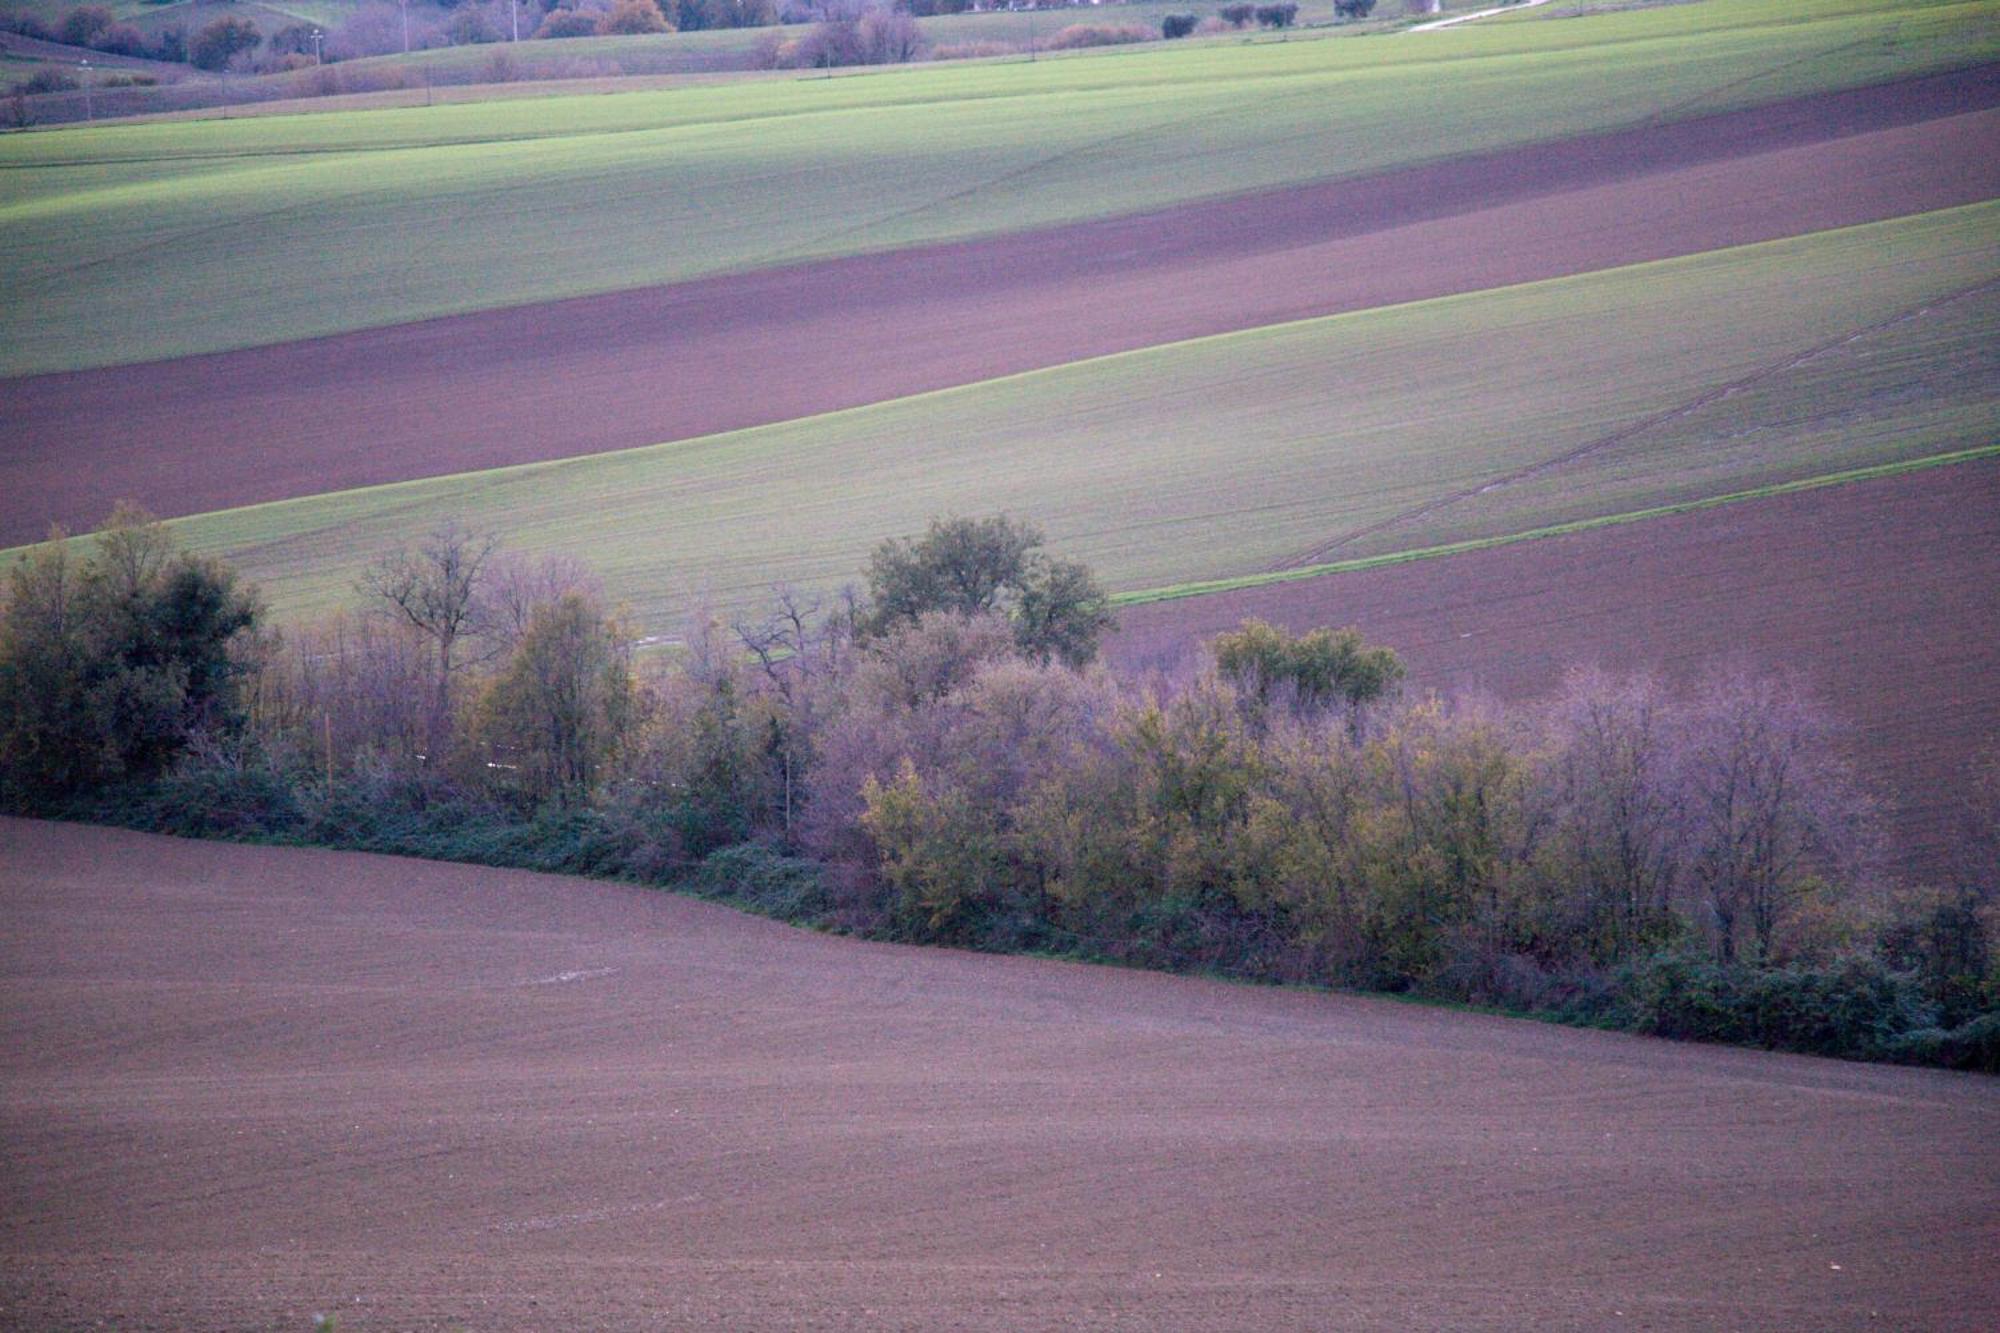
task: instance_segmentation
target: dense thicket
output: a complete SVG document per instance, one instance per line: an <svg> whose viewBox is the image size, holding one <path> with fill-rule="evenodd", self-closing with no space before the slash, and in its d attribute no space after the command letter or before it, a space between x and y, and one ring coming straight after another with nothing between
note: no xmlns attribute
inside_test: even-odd
<svg viewBox="0 0 2000 1333"><path fill-rule="evenodd" d="M122 510L84 553L74 553L58 538L13 565L0 620L0 791L15 808L36 809L114 781L157 777L198 738L229 739L243 726L242 682L253 663L258 605L224 566L176 552L163 528L136 513Z"/></svg>
<svg viewBox="0 0 2000 1333"><path fill-rule="evenodd" d="M696 620L672 657L640 663L586 568L520 559L450 524L377 561L357 584L355 611L278 640L256 634L257 606L222 568L174 552L161 529L129 515L84 549L48 545L15 566L0 630L0 763L12 808L77 811L182 832L286 839L673 883L795 919L889 938L1037 950L1260 979L1385 989L1489 1003L1675 1036L1989 1068L2000 1065L1992 857L1946 887L1898 888L1874 873L1868 804L1836 755L1829 722L1796 683L1733 669L1675 691L1652 678L1576 670L1528 709L1405 690L1401 662L1349 629L1296 635L1251 621L1178 674L1121 680L1092 664L1109 612L1087 569L1043 555L1039 532L1010 520L949 520L877 550L865 589L826 607L784 594L760 621Z"/></svg>

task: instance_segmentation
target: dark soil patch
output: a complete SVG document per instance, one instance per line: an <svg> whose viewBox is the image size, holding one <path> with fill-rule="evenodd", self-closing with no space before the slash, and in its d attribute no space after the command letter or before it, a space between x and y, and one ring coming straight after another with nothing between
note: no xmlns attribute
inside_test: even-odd
<svg viewBox="0 0 2000 1333"><path fill-rule="evenodd" d="M553 877L353 855L178 842L107 830L0 821L0 1323L19 1328L302 1329L331 1311L343 1330L461 1328L1991 1328L2000 1316L1991 1270L2000 1085L1989 1079L1669 1043L1358 999L820 937L670 895Z"/></svg>

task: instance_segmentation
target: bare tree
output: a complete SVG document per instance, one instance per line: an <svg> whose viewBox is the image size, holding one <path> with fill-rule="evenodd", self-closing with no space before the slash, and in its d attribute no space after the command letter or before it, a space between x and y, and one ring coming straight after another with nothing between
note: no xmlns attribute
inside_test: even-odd
<svg viewBox="0 0 2000 1333"><path fill-rule="evenodd" d="M917 58L924 48L923 34L915 19L908 14L878 8L870 10L861 17L857 26L857 36L863 51L865 63L874 64L907 63Z"/></svg>
<svg viewBox="0 0 2000 1333"><path fill-rule="evenodd" d="M487 562L479 577L480 585L471 621L473 631L489 642L492 652L505 652L517 646L536 610L556 603L574 593L593 603L602 604L604 596L602 582L585 562L567 553L551 553L532 559L511 551L497 551Z"/></svg>
<svg viewBox="0 0 2000 1333"><path fill-rule="evenodd" d="M406 546L382 556L360 577L359 590L378 601L388 614L411 625L434 645L436 662L427 739L432 754L437 754L449 730L455 677L467 666L460 642L477 628L482 573L499 542L492 533L474 533L451 519L436 526L415 548Z"/></svg>
<svg viewBox="0 0 2000 1333"><path fill-rule="evenodd" d="M1550 746L1543 786L1574 890L1571 926L1603 961L1625 956L1650 936L1671 931L1674 895L1684 873L1684 799L1672 772L1674 711L1672 701L1655 677L1617 678L1593 667L1572 671L1549 710Z"/></svg>
<svg viewBox="0 0 2000 1333"><path fill-rule="evenodd" d="M770 701L768 751L777 769L781 824L788 839L794 834L798 796L804 773L813 758L815 739L823 723L825 688L843 674L847 664L855 602L852 589L843 594L842 606L829 614L818 597L808 598L783 585L776 590L775 606L760 622L737 622L733 627L743 646L759 664L763 690Z"/></svg>
<svg viewBox="0 0 2000 1333"><path fill-rule="evenodd" d="M1826 714L1794 679L1762 677L1735 668L1708 679L1684 721L1680 769L1688 820L1692 877L1712 923L1718 959L1734 962L1745 927L1758 962L1770 958L1777 933L1796 906L1820 886L1854 882L1867 848L1867 805L1832 745L1834 728Z"/></svg>

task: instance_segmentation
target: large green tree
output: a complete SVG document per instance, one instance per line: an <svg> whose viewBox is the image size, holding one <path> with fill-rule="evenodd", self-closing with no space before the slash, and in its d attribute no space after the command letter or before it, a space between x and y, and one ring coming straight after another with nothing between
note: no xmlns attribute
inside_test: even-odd
<svg viewBox="0 0 2000 1333"><path fill-rule="evenodd" d="M869 599L858 626L865 635L881 635L935 611L967 617L996 613L1006 616L1013 627L1017 648L1028 657L1045 662L1055 658L1077 668L1095 658L1100 637L1113 623L1108 597L1085 565L1043 554L1044 535L1034 525L1002 515L984 519L950 518L933 520L922 537L885 541L875 549L867 575Z"/></svg>
<svg viewBox="0 0 2000 1333"><path fill-rule="evenodd" d="M1379 699L1402 680L1406 670L1394 650L1367 644L1358 630L1319 628L1298 637L1260 620L1248 619L1236 630L1216 636L1209 644L1219 671L1261 709L1281 700L1302 713L1338 706L1359 708Z"/></svg>
<svg viewBox="0 0 2000 1333"><path fill-rule="evenodd" d="M166 769L198 731L232 733L244 720L238 685L247 668L261 607L254 591L238 586L233 570L178 550L166 529L138 511L122 508L82 554L60 535L19 559L8 573L6 605L0 612L0 779L9 802L31 806L71 795L108 781L155 776Z"/></svg>
<svg viewBox="0 0 2000 1333"><path fill-rule="evenodd" d="M581 593L571 592L532 609L522 636L488 688L479 711L479 728L494 772L512 776L509 784L531 804L570 804L587 799L630 721L634 695L623 636L595 603Z"/></svg>

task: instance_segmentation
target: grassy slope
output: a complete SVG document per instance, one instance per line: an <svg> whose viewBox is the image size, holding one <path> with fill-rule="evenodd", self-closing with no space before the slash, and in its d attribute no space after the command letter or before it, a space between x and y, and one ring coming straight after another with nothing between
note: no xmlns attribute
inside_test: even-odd
<svg viewBox="0 0 2000 1333"><path fill-rule="evenodd" d="M240 346L799 259L988 233L1386 167L1467 151L1703 111L2000 56L2000 6L1989 0L1917 0L1885 10L1869 0L1712 0L1583 20L1351 41L1165 46L1086 59L901 70L861 77L767 81L639 94L223 122L110 127L0 139L0 374L19 374Z"/></svg>
<svg viewBox="0 0 2000 1333"><path fill-rule="evenodd" d="M591 559L649 632L669 630L698 595L728 607L758 600L772 580L824 586L856 575L872 542L955 508L1003 509L1043 521L1054 540L1127 590L1252 572L1337 535L1553 457L1805 349L2000 275L2000 202L1673 261L1172 345L812 419L650 449L357 491L197 517L176 524L190 544L237 560L287 614L339 605L364 561L447 514L500 531L523 550L570 550ZM1991 443L2000 427L2000 376L1972 371L1922 397L1884 396L1872 374L1832 374L1818 357L1772 375L1748 399L1764 417L1752 449L1730 434L1680 433L1663 455L1651 432L1567 468L1554 492L1493 513L1448 509L1339 552L1355 556L1530 528ZM1990 361L2000 337L2000 302L1981 297L1951 304L1952 318L1906 320L1847 350L1879 360ZM1825 420L1864 412L1875 425L1827 448Z"/></svg>

